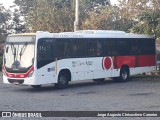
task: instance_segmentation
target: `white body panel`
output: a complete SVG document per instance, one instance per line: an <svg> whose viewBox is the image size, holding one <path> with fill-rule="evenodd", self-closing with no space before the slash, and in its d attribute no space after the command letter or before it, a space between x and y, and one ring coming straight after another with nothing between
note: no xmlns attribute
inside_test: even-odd
<svg viewBox="0 0 160 120"><path fill-rule="evenodd" d="M72 58L56 60L53 62L38 69L36 67L37 63L35 59L34 63L34 67L35 65L34 72L32 76L33 77L24 78L18 79L20 78L16 78L16 80L20 80L23 79L24 81L23 85L40 85L53 83L57 83L58 76L60 71L64 69L68 69L71 73L71 81L83 80L90 79L94 79L110 77L118 77L120 74L120 69L114 69L112 64L109 69L104 69L103 66L103 57L90 57L88 58ZM92 31L86 31L86 33L82 31L79 31L79 32L72 33L74 32L68 33L57 33L41 32L37 32L36 35L36 39L35 46L37 46L37 43L38 39L43 38L137 38L135 37L144 38L153 38L152 36L150 37L151 36L140 35L128 34L124 32L116 32L112 31L108 32L104 31L96 31L98 32ZM140 67L130 68L130 75L138 74L151 71L156 70L156 66L148 66L144 67ZM8 79L12 79L13 78L9 78L4 75L3 76L3 82L9 84ZM37 49L35 49L35 53L37 53ZM37 54L35 54L35 58L37 58ZM114 34L119 34L117 35ZM112 63L113 65L113 60Z"/></svg>
<svg viewBox="0 0 160 120"><path fill-rule="evenodd" d="M69 69L71 73L71 81L83 80L92 79L104 78L111 77L118 77L120 73L120 69L116 69L110 68L112 69L104 70L102 67L102 60L103 58L99 57L101 58L85 58L67 59L59 60L53 63L47 65L35 71L32 77L24 79L24 85L41 85L46 84L57 83L57 80L59 72L63 69ZM153 71L157 68L154 66L149 66L147 67L142 67L130 68L130 75L133 75L148 72ZM3 75L3 82L9 84L8 79L7 77Z"/></svg>

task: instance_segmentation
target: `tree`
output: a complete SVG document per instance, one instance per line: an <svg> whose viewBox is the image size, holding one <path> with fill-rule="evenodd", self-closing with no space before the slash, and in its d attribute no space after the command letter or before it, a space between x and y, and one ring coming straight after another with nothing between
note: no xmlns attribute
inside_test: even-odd
<svg viewBox="0 0 160 120"><path fill-rule="evenodd" d="M51 5L51 0L39 0L38 2L37 0L36 7L34 9L30 10L26 18L26 24L28 29L33 31L33 32L41 30L43 31L58 32L67 31L71 31L73 30L73 26L74 25L70 24L74 22L73 16L73 13L70 7L69 9L68 7L69 6L64 3L65 4L60 4L63 6L59 6L61 5L55 1ZM52 5L54 4L55 6Z"/></svg>
<svg viewBox="0 0 160 120"><path fill-rule="evenodd" d="M153 35L157 38L158 37L160 37L160 33L159 29L160 23L160 10L159 5L160 7L160 2L156 0L152 0L148 1L151 2L147 5L147 9L144 11L138 14L137 18L138 20L136 25L132 27L131 31L135 33L139 33L139 32L143 34L148 34Z"/></svg>
<svg viewBox="0 0 160 120"><path fill-rule="evenodd" d="M6 37L8 33L7 34L8 31L9 21L11 17L10 11L5 9L4 6L0 5L0 41L1 41L5 40Z"/></svg>
<svg viewBox="0 0 160 120"><path fill-rule="evenodd" d="M13 29L15 33L20 33L25 32L25 28L24 23L21 17L20 13L18 9L14 9L14 12L12 14L12 20L11 25L10 25L12 29Z"/></svg>
<svg viewBox="0 0 160 120"><path fill-rule="evenodd" d="M111 5L110 2L110 0L80 0L80 28L82 29L86 29L86 23L87 25L88 23L88 20L92 19L92 22L94 18L90 18L92 17L99 12L100 14L100 11ZM83 28L84 26L85 28ZM89 27L88 25L87 26Z"/></svg>
<svg viewBox="0 0 160 120"><path fill-rule="evenodd" d="M154 34L157 38L157 30L156 29L160 21L160 11L151 12L149 11L145 13L144 13L139 16L140 21L144 22L144 24L147 24L151 30L152 34Z"/></svg>
<svg viewBox="0 0 160 120"><path fill-rule="evenodd" d="M119 12L118 10L119 14L120 20L119 22L121 23L119 23L121 27L120 26L120 30L122 30L128 32L129 32L131 28L137 24L137 16L141 13L145 11L148 7L147 5L149 1L150 0L119 0L119 4L120 3L118 7L119 7Z"/></svg>
<svg viewBox="0 0 160 120"><path fill-rule="evenodd" d="M139 33L152 34L159 35L159 17L157 16L160 10L160 1L158 0L119 0L120 5L116 6L111 6L110 4L110 0L80 0L80 20L79 25L80 23L80 29L104 29L106 30L110 29L115 30L120 30L128 32L130 31L135 33ZM19 0L15 0L15 2L20 8L20 12L15 14L16 18L23 15L24 17L25 24L28 31L33 31L33 32L41 30L44 31L56 32L73 31L73 26L75 18L75 0ZM18 22L18 20L14 19L16 22L17 20L16 25ZM152 18L152 22L150 21Z"/></svg>
<svg viewBox="0 0 160 120"><path fill-rule="evenodd" d="M30 10L34 8L35 6L36 1L39 1L37 0L14 0L14 2L18 7L19 5L19 8L21 16L26 16Z"/></svg>
<svg viewBox="0 0 160 120"><path fill-rule="evenodd" d="M114 15L111 13L113 13L113 9L111 7L108 7L104 8L104 9L97 12L93 11L94 12L90 12L88 17L83 24L83 29L96 29L94 30L98 29L102 29L104 30L109 29L107 30L111 29L114 29L115 25L113 24L115 23L114 20Z"/></svg>
<svg viewBox="0 0 160 120"><path fill-rule="evenodd" d="M15 4L16 4L20 7L21 15L25 16L26 26L28 29L29 30L35 31L42 30L46 30L52 32L71 31L73 31L73 27L75 16L74 17L75 9L75 1L73 0L26 0L15 0ZM109 0L80 0L80 26L82 26L82 23L88 16L89 11L98 10L103 6L111 5L110 4Z"/></svg>

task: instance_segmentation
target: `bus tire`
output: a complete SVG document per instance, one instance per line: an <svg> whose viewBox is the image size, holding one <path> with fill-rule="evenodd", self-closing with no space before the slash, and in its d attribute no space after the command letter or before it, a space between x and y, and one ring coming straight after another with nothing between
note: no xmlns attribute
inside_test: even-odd
<svg viewBox="0 0 160 120"><path fill-rule="evenodd" d="M59 74L58 79L58 83L55 84L55 87L59 89L62 89L67 88L69 81L68 77L66 73L63 72Z"/></svg>
<svg viewBox="0 0 160 120"><path fill-rule="evenodd" d="M99 79L93 79L94 82L104 82L105 79L103 78Z"/></svg>
<svg viewBox="0 0 160 120"><path fill-rule="evenodd" d="M119 82L125 82L129 81L129 69L126 67L122 67L120 71L120 76L113 79L116 81Z"/></svg>
<svg viewBox="0 0 160 120"><path fill-rule="evenodd" d="M32 87L37 89L41 87L41 85L31 85Z"/></svg>

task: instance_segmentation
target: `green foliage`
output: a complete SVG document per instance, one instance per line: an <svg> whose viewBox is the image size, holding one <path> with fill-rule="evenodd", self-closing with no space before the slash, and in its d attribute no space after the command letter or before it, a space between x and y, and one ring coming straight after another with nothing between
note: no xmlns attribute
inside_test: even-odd
<svg viewBox="0 0 160 120"><path fill-rule="evenodd" d="M139 22L138 20L137 25L132 28L132 31L136 33L140 33L138 32L146 34L151 34L155 36L156 38L159 37L160 37L159 34L160 36L160 29L159 31L160 25L160 10L151 10L150 8L150 10L138 15Z"/></svg>
<svg viewBox="0 0 160 120"><path fill-rule="evenodd" d="M73 0L31 0L27 1L23 0L15 0L15 4L16 4L20 7L21 15L25 15L26 27L28 30L33 32L41 30L45 31L46 30L52 32L72 31L73 31L74 23L75 15L74 17L75 11L75 1ZM107 6L111 4L107 1L109 0L80 0L80 26L82 26L84 20L87 18L90 13L90 11L99 10L103 6ZM80 28L83 29L82 27Z"/></svg>
<svg viewBox="0 0 160 120"><path fill-rule="evenodd" d="M20 33L25 32L25 27L23 21L20 19L21 15L18 9L14 9L14 11L12 15L12 21L10 27L11 25L11 27L15 32L16 33Z"/></svg>
<svg viewBox="0 0 160 120"><path fill-rule="evenodd" d="M5 9L1 4L0 7L0 41L4 41L7 35L7 31L9 26L8 23L11 17L10 11Z"/></svg>
<svg viewBox="0 0 160 120"><path fill-rule="evenodd" d="M113 12L112 9L111 9L108 7L106 7L106 8L99 11L98 12L94 11L89 13L88 17L83 24L83 29L105 29L103 30L108 29L114 29L114 24L113 26L114 22L113 19L114 15L111 13Z"/></svg>
<svg viewBox="0 0 160 120"><path fill-rule="evenodd" d="M160 38L160 25L159 23L156 27L156 32L157 38ZM160 45L160 42L159 43Z"/></svg>
<svg viewBox="0 0 160 120"><path fill-rule="evenodd" d="M41 30L44 31L56 32L65 31L72 31L73 29L73 24L70 24L74 22L73 16L73 10L72 8L68 8L68 5L66 4L65 3L60 5L59 2L54 1L54 4L52 1L53 6L50 4L51 0L40 0L38 1L37 2L37 6L33 9L29 11L26 18L27 26L28 29L34 32L37 31Z"/></svg>
<svg viewBox="0 0 160 120"><path fill-rule="evenodd" d="M133 33L144 34L150 34L151 32L151 30L149 26L147 25L149 24L145 24L140 22L141 23L138 23L129 30Z"/></svg>
<svg viewBox="0 0 160 120"><path fill-rule="evenodd" d="M128 32L143 34L149 34L157 36L155 37L160 37L160 1L158 0L118 0L120 4L117 6L111 6L109 0L79 0L80 4L80 29L90 29L121 30ZM73 28L75 16L74 17L75 11L75 0L15 0L15 4L19 6L20 10L20 13L16 12L14 15L14 26L20 23L19 20L19 16L25 16L25 23L28 32L32 31L33 32L40 30L54 32L69 31L73 31Z"/></svg>
<svg viewBox="0 0 160 120"><path fill-rule="evenodd" d="M35 5L36 0L15 0L14 3L19 6L19 9L22 16L26 16L27 14Z"/></svg>

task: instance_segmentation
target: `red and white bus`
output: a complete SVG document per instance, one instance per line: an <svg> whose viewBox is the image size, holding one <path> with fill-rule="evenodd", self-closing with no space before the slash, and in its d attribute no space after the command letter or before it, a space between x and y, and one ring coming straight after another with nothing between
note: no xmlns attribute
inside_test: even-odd
<svg viewBox="0 0 160 120"><path fill-rule="evenodd" d="M70 81L85 80L91 79L95 80L102 80L105 78L110 77L117 78L116 80L123 82L129 80L129 76L132 75L139 74L156 70L156 58L155 39L153 36L139 35L128 33L121 31L90 30L80 31L74 32L54 33L44 32L30 33L9 35L6 41L3 62L3 83L14 84L30 85L36 88L42 85L47 84L52 84L54 83L56 87L61 88L65 88Z"/></svg>

